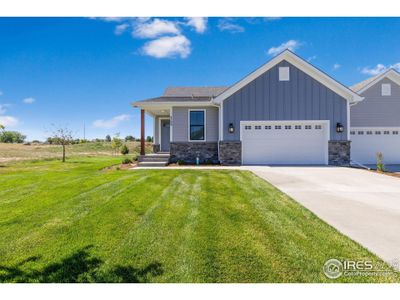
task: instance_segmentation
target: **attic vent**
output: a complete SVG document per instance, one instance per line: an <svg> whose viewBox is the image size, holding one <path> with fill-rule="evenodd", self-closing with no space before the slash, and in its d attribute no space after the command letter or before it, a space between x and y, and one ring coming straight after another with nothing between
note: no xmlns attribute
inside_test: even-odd
<svg viewBox="0 0 400 300"><path fill-rule="evenodd" d="M279 67L279 81L288 81L290 80L289 67Z"/></svg>
<svg viewBox="0 0 400 300"><path fill-rule="evenodd" d="M390 83L388 84L382 84L381 89L381 95L384 96L391 96L391 85Z"/></svg>

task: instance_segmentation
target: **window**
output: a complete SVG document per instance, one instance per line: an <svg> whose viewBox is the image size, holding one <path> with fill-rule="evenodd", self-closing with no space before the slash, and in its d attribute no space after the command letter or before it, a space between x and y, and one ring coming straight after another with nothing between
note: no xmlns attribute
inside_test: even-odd
<svg viewBox="0 0 400 300"><path fill-rule="evenodd" d="M381 95L384 96L391 96L391 85L390 83L388 84L382 84L381 89Z"/></svg>
<svg viewBox="0 0 400 300"><path fill-rule="evenodd" d="M256 130L260 130L261 128L261 126L257 125L255 127Z"/></svg>
<svg viewBox="0 0 400 300"><path fill-rule="evenodd" d="M301 129L303 127L300 125L295 125L295 129Z"/></svg>
<svg viewBox="0 0 400 300"><path fill-rule="evenodd" d="M376 136L377 135L380 135L382 133L379 131L375 131Z"/></svg>
<svg viewBox="0 0 400 300"><path fill-rule="evenodd" d="M389 135L391 133L388 131L384 131L384 135Z"/></svg>
<svg viewBox="0 0 400 300"><path fill-rule="evenodd" d="M358 135L363 135L364 133L364 131L358 131Z"/></svg>
<svg viewBox="0 0 400 300"><path fill-rule="evenodd" d="M247 125L245 126L245 130L251 130L251 126Z"/></svg>
<svg viewBox="0 0 400 300"><path fill-rule="evenodd" d="M190 140L193 141L200 141L205 140L205 111L203 110L190 110L189 112L190 126L189 130Z"/></svg>
<svg viewBox="0 0 400 300"><path fill-rule="evenodd" d="M289 81L290 77L289 72L289 67L279 67L279 81Z"/></svg>
<svg viewBox="0 0 400 300"><path fill-rule="evenodd" d="M366 134L368 135L372 135L373 132L371 131L367 131Z"/></svg>
<svg viewBox="0 0 400 300"><path fill-rule="evenodd" d="M273 127L270 126L265 126L265 129L269 130Z"/></svg>
<svg viewBox="0 0 400 300"><path fill-rule="evenodd" d="M305 125L305 129L312 129L312 126L310 125Z"/></svg>
<svg viewBox="0 0 400 300"><path fill-rule="evenodd" d="M398 135L400 133L397 131L393 131L392 134L394 135Z"/></svg>
<svg viewBox="0 0 400 300"><path fill-rule="evenodd" d="M287 130L291 129L291 125L285 125L285 129Z"/></svg>
<svg viewBox="0 0 400 300"><path fill-rule="evenodd" d="M315 125L315 129L320 130L322 129L322 125Z"/></svg>
<svg viewBox="0 0 400 300"><path fill-rule="evenodd" d="M279 125L275 126L275 129L281 129L281 127L282 126Z"/></svg>
<svg viewBox="0 0 400 300"><path fill-rule="evenodd" d="M350 135L355 135L355 131L350 131Z"/></svg>

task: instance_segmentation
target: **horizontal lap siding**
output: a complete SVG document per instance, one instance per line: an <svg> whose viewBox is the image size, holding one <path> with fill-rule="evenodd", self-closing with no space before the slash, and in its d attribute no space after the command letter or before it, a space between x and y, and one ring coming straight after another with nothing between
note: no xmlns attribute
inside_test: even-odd
<svg viewBox="0 0 400 300"><path fill-rule="evenodd" d="M218 117L219 113L217 107L173 107L172 111L173 133L173 142L188 142L188 109L206 109L206 142L213 142L218 141L218 133L219 127Z"/></svg>
<svg viewBox="0 0 400 300"><path fill-rule="evenodd" d="M336 132L336 123L340 122L347 128L347 104L346 100L286 61L283 61L257 78L228 98L223 103L224 125L223 132L224 140L240 140L240 121L249 120L331 120L330 137L331 140L347 140L347 130L345 132L340 134ZM279 67L290 66L290 81L279 81L278 74ZM234 124L236 131L232 134L228 133L228 127L230 123Z"/></svg>
<svg viewBox="0 0 400 300"><path fill-rule="evenodd" d="M386 77L360 95L366 98L360 103L351 107L351 127L386 127L384 126L393 127L400 127L400 86ZM385 83L391 84L391 96L381 96L381 85Z"/></svg>

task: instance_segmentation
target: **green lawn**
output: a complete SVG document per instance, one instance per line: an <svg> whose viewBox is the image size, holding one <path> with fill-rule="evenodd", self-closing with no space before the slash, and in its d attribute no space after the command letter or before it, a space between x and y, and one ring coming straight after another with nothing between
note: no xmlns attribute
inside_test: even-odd
<svg viewBox="0 0 400 300"><path fill-rule="evenodd" d="M105 157L71 159L65 164L55 161L20 162L0 167L0 282L327 282L350 281L360 282L399 281L399 277L343 277L338 280L328 280L322 272L323 263L329 258L364 259L379 261L375 256L351 240L343 236L285 195L249 172L217 170L111 170L105 171L100 169L118 162L120 158Z"/></svg>

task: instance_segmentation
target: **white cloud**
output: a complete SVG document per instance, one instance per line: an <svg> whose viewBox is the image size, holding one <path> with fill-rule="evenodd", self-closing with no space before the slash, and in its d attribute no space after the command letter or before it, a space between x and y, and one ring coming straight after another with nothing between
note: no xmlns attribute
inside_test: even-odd
<svg viewBox="0 0 400 300"><path fill-rule="evenodd" d="M302 44L298 41L294 40L288 40L288 41L283 43L280 45L276 47L271 47L268 51L267 53L270 55L275 56L280 53L287 49L288 49L294 52L295 52L296 48L297 50L301 45Z"/></svg>
<svg viewBox="0 0 400 300"><path fill-rule="evenodd" d="M244 27L241 26L237 24L233 23L232 19L228 18L226 18L221 20L220 20L218 24L218 27L220 31L227 31L233 33L240 33L245 31Z"/></svg>
<svg viewBox="0 0 400 300"><path fill-rule="evenodd" d="M114 32L116 35L120 35L124 33L129 27L130 25L127 23L122 23L124 24L117 25L115 28Z"/></svg>
<svg viewBox="0 0 400 300"><path fill-rule="evenodd" d="M1 115L5 114L7 109L10 105L11 104L0 104L0 115Z"/></svg>
<svg viewBox="0 0 400 300"><path fill-rule="evenodd" d="M185 19L189 20L187 21L187 25L188 25L194 28L197 33L204 33L207 27L207 18L203 17L190 17Z"/></svg>
<svg viewBox="0 0 400 300"><path fill-rule="evenodd" d="M181 35L175 36L168 36L162 37L152 41L146 43L141 50L143 54L154 57L159 58L163 58L174 57L178 56L182 58L185 58L191 53L190 42L185 36Z"/></svg>
<svg viewBox="0 0 400 300"><path fill-rule="evenodd" d="M172 34L176 35L180 34L180 30L175 22L170 21L166 20L162 20L157 18L149 22L137 22L134 27L132 34L132 36L140 38L155 38L167 34Z"/></svg>
<svg viewBox="0 0 400 300"><path fill-rule="evenodd" d="M342 66L340 64L336 63L333 65L333 69L336 70L340 68Z"/></svg>
<svg viewBox="0 0 400 300"><path fill-rule="evenodd" d="M0 116L0 124L6 127L13 127L17 125L18 125L19 121L18 119L12 116L11 116L4 115Z"/></svg>
<svg viewBox="0 0 400 300"><path fill-rule="evenodd" d="M379 74L391 68L395 69L398 71L400 71L400 62L399 62L392 65L386 66L382 64L377 64L375 67L371 68L369 66L361 69L361 73L374 76Z"/></svg>
<svg viewBox="0 0 400 300"><path fill-rule="evenodd" d="M35 102L36 101L35 98L29 97L24 99L23 98L23 103L27 104L31 104Z"/></svg>
<svg viewBox="0 0 400 300"><path fill-rule="evenodd" d="M312 62L311 61L316 59L318 57L315 55L312 56L307 59L308 62Z"/></svg>
<svg viewBox="0 0 400 300"><path fill-rule="evenodd" d="M123 115L119 115L107 120L99 119L100 120L95 120L92 125L97 128L104 128L108 129L117 127L121 122L126 121L130 119L130 116L126 114L121 114Z"/></svg>

